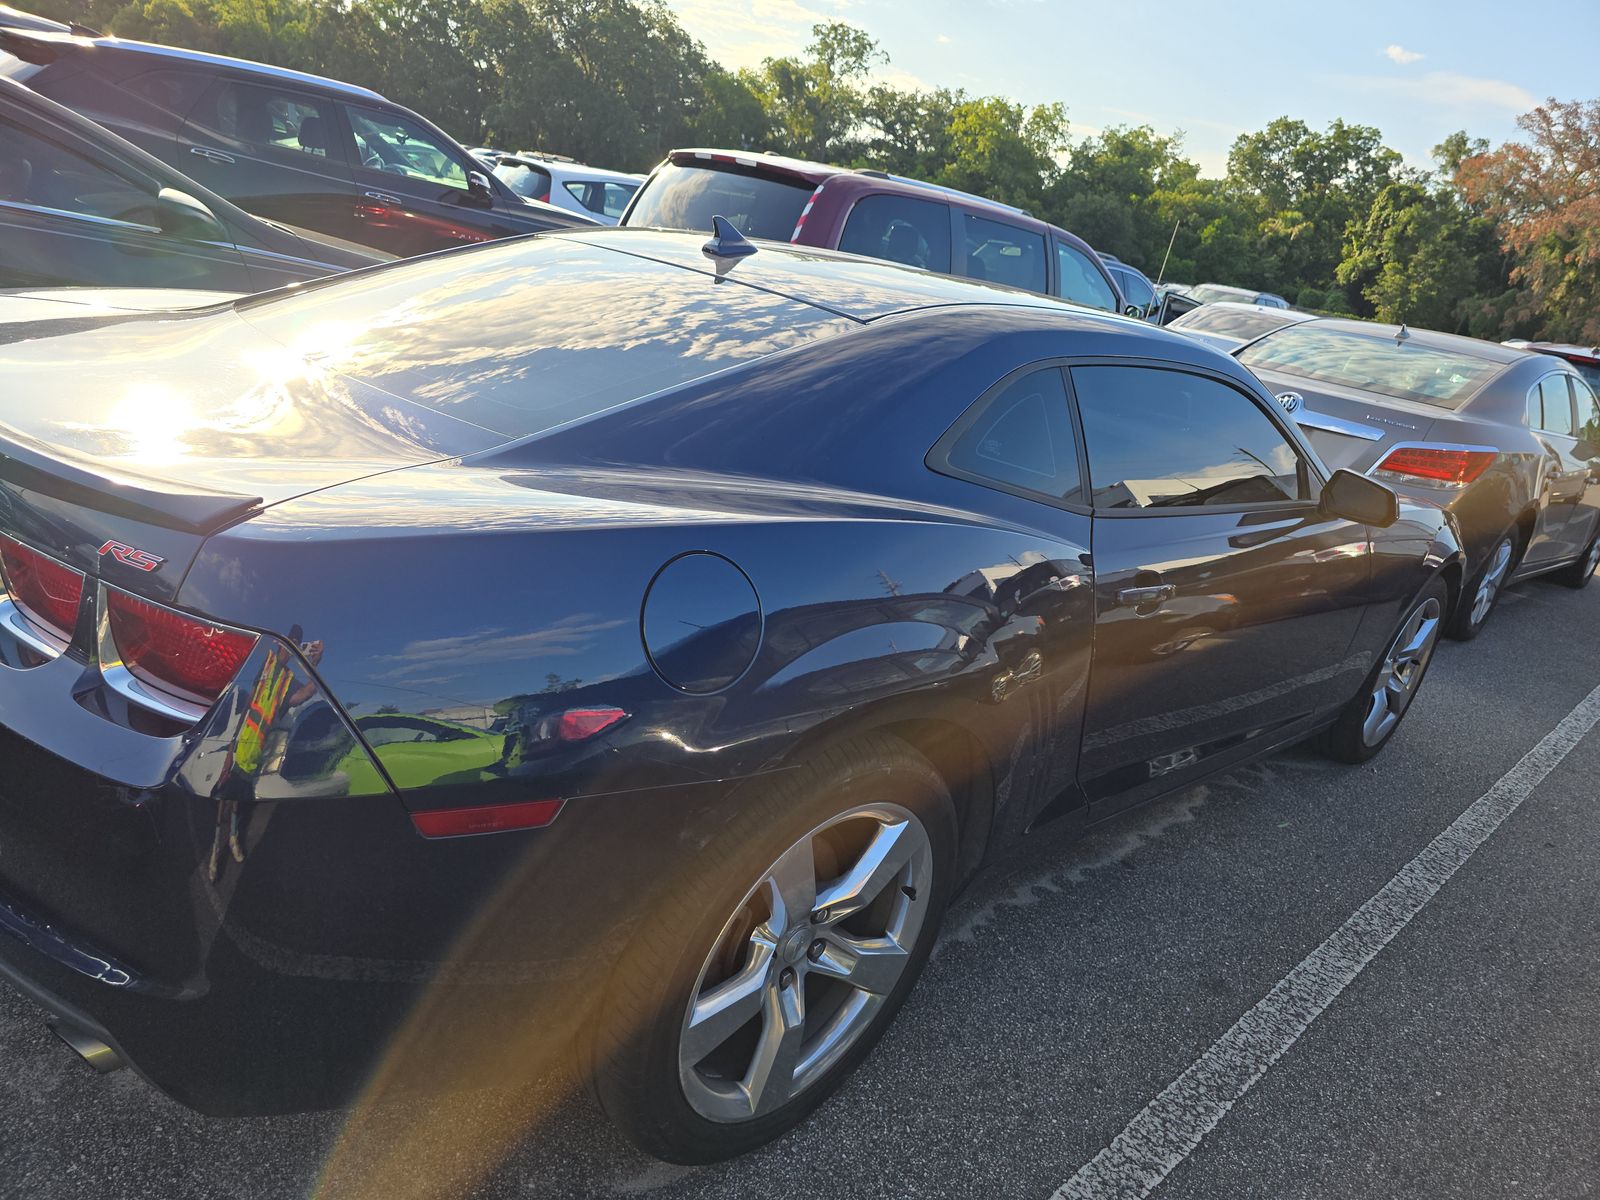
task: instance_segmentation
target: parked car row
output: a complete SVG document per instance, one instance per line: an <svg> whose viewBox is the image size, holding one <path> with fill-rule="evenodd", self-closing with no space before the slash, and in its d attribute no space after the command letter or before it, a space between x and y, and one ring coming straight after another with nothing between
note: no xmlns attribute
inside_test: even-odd
<svg viewBox="0 0 1600 1200"><path fill-rule="evenodd" d="M494 173L524 200L554 204L584 214L606 225L617 225L631 198L643 181L643 176L592 167L562 156L523 152L515 154L499 154L495 156Z"/></svg>

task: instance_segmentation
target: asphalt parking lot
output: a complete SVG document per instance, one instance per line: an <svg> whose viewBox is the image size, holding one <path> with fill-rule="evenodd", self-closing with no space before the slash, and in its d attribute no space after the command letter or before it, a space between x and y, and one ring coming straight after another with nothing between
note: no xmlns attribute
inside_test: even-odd
<svg viewBox="0 0 1600 1200"><path fill-rule="evenodd" d="M204 1120L173 1104L127 1072L99 1078L70 1058L30 1003L0 987L0 1194L21 1197L613 1197L1141 1197L1572 1197L1600 1194L1600 830L1594 816L1600 745L1590 693L1600 681L1600 586L1580 594L1534 581L1511 590L1496 621L1475 644L1445 644L1423 693L1390 750L1365 768L1338 768L1298 749L1125 817L1072 845L1047 836L973 886L951 914L936 957L898 1023L861 1072L799 1131L743 1161L705 1169L671 1168L635 1154L565 1080L543 1080L550 1115L503 1163L475 1164L428 1135L429 1112L374 1113L356 1130L338 1113L253 1121ZM480 1095L455 1100L496 1121L500 1101Z"/></svg>

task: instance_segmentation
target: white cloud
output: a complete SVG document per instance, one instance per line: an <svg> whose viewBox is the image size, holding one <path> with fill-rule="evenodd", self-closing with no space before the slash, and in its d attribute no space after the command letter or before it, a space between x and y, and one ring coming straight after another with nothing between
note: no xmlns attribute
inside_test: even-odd
<svg viewBox="0 0 1600 1200"><path fill-rule="evenodd" d="M950 44L954 41L950 36L941 33L937 35L935 39L938 44Z"/></svg>
<svg viewBox="0 0 1600 1200"><path fill-rule="evenodd" d="M1390 44L1381 52L1394 63L1401 65L1408 65L1416 62L1425 57L1422 53L1409 50L1398 44Z"/></svg>
<svg viewBox="0 0 1600 1200"><path fill-rule="evenodd" d="M1521 114L1537 106L1538 99L1521 86L1508 81L1475 77L1444 71L1431 71L1419 76L1330 76L1332 80L1363 91L1384 93L1418 106Z"/></svg>

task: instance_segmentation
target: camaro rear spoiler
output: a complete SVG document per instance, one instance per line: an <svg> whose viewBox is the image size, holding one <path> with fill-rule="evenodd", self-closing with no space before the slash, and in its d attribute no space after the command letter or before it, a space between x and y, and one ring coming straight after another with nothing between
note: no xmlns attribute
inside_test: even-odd
<svg viewBox="0 0 1600 1200"><path fill-rule="evenodd" d="M19 432L0 427L0 479L62 500L182 532L208 534L239 520L262 506L262 498L180 486L118 474L96 464L66 457Z"/></svg>

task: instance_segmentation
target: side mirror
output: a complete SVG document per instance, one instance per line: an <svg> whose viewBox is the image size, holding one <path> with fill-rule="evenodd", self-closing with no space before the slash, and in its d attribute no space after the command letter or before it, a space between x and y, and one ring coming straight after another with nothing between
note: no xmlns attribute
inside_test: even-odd
<svg viewBox="0 0 1600 1200"><path fill-rule="evenodd" d="M1399 519L1398 500L1395 492L1383 484L1349 470L1340 468L1333 473L1320 496L1320 508L1324 513L1378 528L1389 528Z"/></svg>
<svg viewBox="0 0 1600 1200"><path fill-rule="evenodd" d="M1125 316L1141 319L1145 318L1145 310L1139 305L1130 303L1126 305L1123 311Z"/></svg>
<svg viewBox="0 0 1600 1200"><path fill-rule="evenodd" d="M476 202L485 206L491 206L495 195L487 175L479 171L470 171L467 176L469 193Z"/></svg>
<svg viewBox="0 0 1600 1200"><path fill-rule="evenodd" d="M156 223L163 233L187 240L200 241L231 240L218 219L201 201L175 188L165 187L158 192L155 213Z"/></svg>

